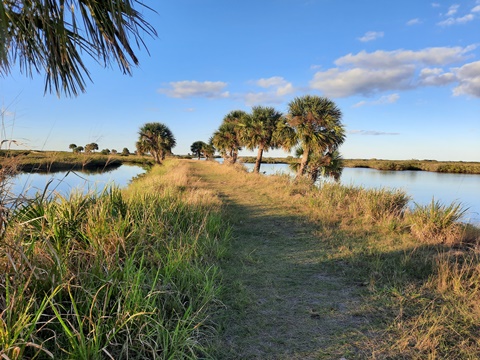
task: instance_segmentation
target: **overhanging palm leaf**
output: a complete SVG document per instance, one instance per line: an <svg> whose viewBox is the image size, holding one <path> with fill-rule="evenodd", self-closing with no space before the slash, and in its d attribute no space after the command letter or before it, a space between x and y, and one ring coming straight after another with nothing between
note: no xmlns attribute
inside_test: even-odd
<svg viewBox="0 0 480 360"><path fill-rule="evenodd" d="M106 66L115 61L123 73L131 74L131 65L138 65L138 59L133 50L131 43L134 42L139 47L146 47L141 37L142 32L155 36L157 32L144 19L141 13L134 9L134 5L149 8L139 0L3 0L0 4L0 74L9 74L14 63L18 60L21 71L29 76L44 71L46 75L45 84L45 91L75 95L85 91L85 78L91 78L81 56L83 52Z"/></svg>

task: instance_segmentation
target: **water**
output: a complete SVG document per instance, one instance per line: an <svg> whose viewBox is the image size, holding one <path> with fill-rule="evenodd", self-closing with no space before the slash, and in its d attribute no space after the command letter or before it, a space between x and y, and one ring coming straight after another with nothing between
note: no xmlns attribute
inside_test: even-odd
<svg viewBox="0 0 480 360"><path fill-rule="evenodd" d="M145 172L143 168L139 166L124 165L109 171L97 172L93 173L89 172L74 171L70 172L40 173L22 173L13 178L11 192L15 196L22 194L28 197L33 197L38 193L42 193L47 188L47 194L57 193L63 196L67 196L72 190L81 191L86 194L89 191L102 191L106 186L114 184L119 187L124 187L136 176Z"/></svg>
<svg viewBox="0 0 480 360"><path fill-rule="evenodd" d="M361 168L344 168L341 179L341 183L345 185L361 186L367 188L390 188L404 190L412 199L411 204L416 203L422 205L427 205L434 199L439 201L443 204L448 205L454 202L460 203L469 210L463 220L480 225L480 175L464 174L449 174L421 171L382 171L373 169ZM288 174L292 174L287 164L261 164L261 171L268 175L280 173ZM254 164L244 164L252 172Z"/></svg>

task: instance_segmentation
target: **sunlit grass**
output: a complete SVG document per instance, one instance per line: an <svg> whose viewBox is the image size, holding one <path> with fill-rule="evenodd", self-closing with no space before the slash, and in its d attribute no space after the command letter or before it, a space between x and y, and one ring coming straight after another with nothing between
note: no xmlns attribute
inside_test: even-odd
<svg viewBox="0 0 480 360"><path fill-rule="evenodd" d="M163 168L154 168L151 173L140 177L125 191L110 187L100 194L74 193L68 196L40 197L18 208L11 217L0 246L0 357L12 359L39 357L90 359L148 358L153 359L194 358L202 354L212 331L212 325L208 318L212 308L218 306L219 272L215 261L223 254L230 232L221 219L219 201L213 193L191 186L184 166L174 160Z"/></svg>

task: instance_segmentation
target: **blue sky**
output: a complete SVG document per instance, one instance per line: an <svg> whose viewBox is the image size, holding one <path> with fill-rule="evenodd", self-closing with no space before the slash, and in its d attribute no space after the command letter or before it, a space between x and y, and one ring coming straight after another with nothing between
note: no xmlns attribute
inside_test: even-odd
<svg viewBox="0 0 480 360"><path fill-rule="evenodd" d="M194 140L207 141L227 113L236 109L250 111L253 105L273 106L286 114L290 100L306 94L325 96L335 101L342 111L347 137L341 151L345 158L420 159L480 161L480 4L480 0L440 1L407 0L400 2L377 0L185 0L163 1L145 0L157 13L145 11L145 17L158 31L158 38L144 37L150 54L144 49L139 51L140 66L134 69L132 77L123 75L115 66L106 69L87 59L93 82L87 85L87 92L75 98L58 97L54 94L44 95L44 74L28 78L15 67L9 76L0 78L0 98L4 124L2 138L15 139L25 148L43 150L67 150L70 143L81 145L96 141L100 148L133 150L139 127L146 122L162 122L169 126L177 138L176 154L186 154ZM265 156L285 156L283 151L271 151Z"/></svg>

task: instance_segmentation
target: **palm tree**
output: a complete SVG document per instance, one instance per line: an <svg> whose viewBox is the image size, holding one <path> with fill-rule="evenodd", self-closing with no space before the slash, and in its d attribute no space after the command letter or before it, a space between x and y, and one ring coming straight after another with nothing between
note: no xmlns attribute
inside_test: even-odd
<svg viewBox="0 0 480 360"><path fill-rule="evenodd" d="M301 161L298 169L297 176L301 176L305 174L311 153L315 152L316 156L325 157L324 161L328 161L328 157L344 142L345 136L344 128L341 122L342 113L335 103L328 98L315 96L306 95L295 99L289 103L289 123L295 132L295 137L303 150Z"/></svg>
<svg viewBox="0 0 480 360"><path fill-rule="evenodd" d="M212 139L212 145L219 150L225 160L232 164L236 163L238 157L238 153L241 149L241 133L243 124L247 115L244 111L236 110L231 112L224 117L223 121L218 130L214 132Z"/></svg>
<svg viewBox="0 0 480 360"><path fill-rule="evenodd" d="M170 129L165 124L153 122L155 123L147 123L142 126L139 131L139 141L137 141L137 151L145 153L148 152L153 156L156 163L161 165L167 153L171 153L171 149L177 144L174 136Z"/></svg>
<svg viewBox="0 0 480 360"><path fill-rule="evenodd" d="M45 92L55 90L58 96L62 92L68 95L74 95L85 91L85 77L91 79L81 55L86 54L101 64L108 65L115 61L123 73L131 74L132 63L137 66L139 62L130 44L146 47L140 33L156 36L156 31L143 17L142 12L135 9L133 5L151 10L140 0L117 0L113 1L83 0L53 0L49 1L39 0L2 0L0 4L0 75L8 74L18 59L20 70L30 76L34 73L43 71L46 75Z"/></svg>
<svg viewBox="0 0 480 360"><path fill-rule="evenodd" d="M196 141L191 145L190 149L193 154L198 157L198 160L200 160L202 153L202 151L207 144L205 142L201 141Z"/></svg>
<svg viewBox="0 0 480 360"><path fill-rule="evenodd" d="M241 134L241 138L244 145L250 150L258 149L254 172L259 173L263 155L263 152L272 149L278 148L280 144L278 141L279 137L276 134L282 120L284 121L283 115L272 107L256 106L252 108L252 114L246 117Z"/></svg>

